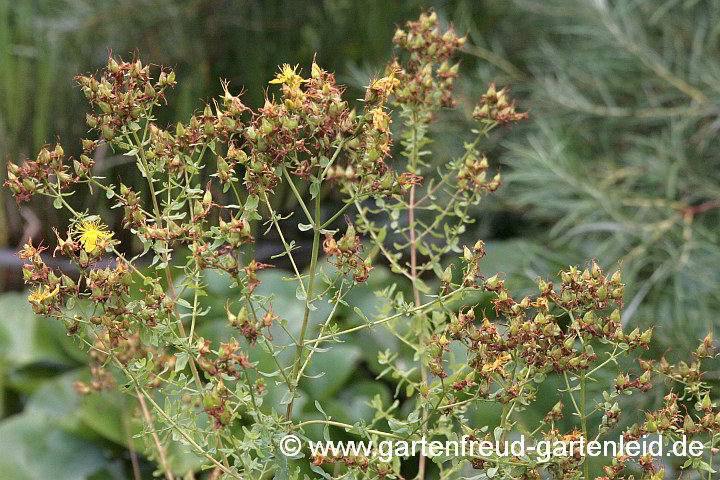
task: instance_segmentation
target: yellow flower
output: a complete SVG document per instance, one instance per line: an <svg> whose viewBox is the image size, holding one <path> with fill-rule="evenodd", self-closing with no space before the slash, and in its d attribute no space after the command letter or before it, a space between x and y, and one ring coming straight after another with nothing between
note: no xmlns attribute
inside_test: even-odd
<svg viewBox="0 0 720 480"><path fill-rule="evenodd" d="M389 115L384 111L384 107L381 105L369 111L372 116L373 127L377 130L382 132L386 132L391 121Z"/></svg>
<svg viewBox="0 0 720 480"><path fill-rule="evenodd" d="M304 79L296 73L298 66L292 67L288 64L284 64L281 68L281 72L277 74L275 79L268 82L271 84L285 84L292 87L299 85L301 83L309 81Z"/></svg>
<svg viewBox="0 0 720 480"><path fill-rule="evenodd" d="M320 76L325 71L322 69L313 61L313 63L311 69L311 74L312 78L316 78Z"/></svg>
<svg viewBox="0 0 720 480"><path fill-rule="evenodd" d="M398 69L393 68L387 76L377 79L372 80L370 85L368 88L377 92L383 102L387 101L388 97L393 93L396 87L400 84L400 80L394 76L398 73Z"/></svg>
<svg viewBox="0 0 720 480"><path fill-rule="evenodd" d="M575 429L569 434L567 434L562 437L562 441L565 443L574 442L581 441L579 440L583 438L583 432L576 429Z"/></svg>
<svg viewBox="0 0 720 480"><path fill-rule="evenodd" d="M492 363L484 365L482 369L484 372L488 372L492 373L498 371L504 375L504 371L503 367L511 357L509 354L505 354L496 359Z"/></svg>
<svg viewBox="0 0 720 480"><path fill-rule="evenodd" d="M28 301L32 303L41 303L45 300L49 298L55 297L59 291L59 286L58 284L52 292L46 284L42 289L39 288L31 293L28 297Z"/></svg>
<svg viewBox="0 0 720 480"><path fill-rule="evenodd" d="M110 239L115 233L107 231L107 226L103 225L99 220L85 220L74 226L74 235L76 240L80 242L86 252L91 253L96 247L99 241Z"/></svg>

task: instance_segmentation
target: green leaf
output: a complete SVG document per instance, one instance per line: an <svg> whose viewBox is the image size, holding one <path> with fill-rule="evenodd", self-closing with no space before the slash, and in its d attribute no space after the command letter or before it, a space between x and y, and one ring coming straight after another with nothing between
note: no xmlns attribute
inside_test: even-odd
<svg viewBox="0 0 720 480"><path fill-rule="evenodd" d="M130 472L124 472L119 463L108 459L105 449L79 437L62 431L42 416L24 413L10 418L0 423L0 468L3 478L11 478L15 480L33 480L45 478L56 480L84 480L92 477L108 479L126 479Z"/></svg>
<svg viewBox="0 0 720 480"><path fill-rule="evenodd" d="M312 397L316 399L323 399L331 396L340 389L355 371L355 363L361 358L361 352L359 346L349 345L339 345L332 348L330 351L314 355L312 359L312 363L306 370L306 374L311 377L324 373L322 377L313 379L303 378L300 382L300 387Z"/></svg>
<svg viewBox="0 0 720 480"><path fill-rule="evenodd" d="M363 320L368 321L368 319L367 317L359 307L353 307L354 312L362 318Z"/></svg>
<svg viewBox="0 0 720 480"><path fill-rule="evenodd" d="M328 419L328 416L323 409L320 404L318 400L315 400L314 404L315 404L316 409L321 413L326 420Z"/></svg>
<svg viewBox="0 0 720 480"><path fill-rule="evenodd" d="M309 189L310 194L313 199L319 194L321 185L321 180L314 176L311 176L311 183Z"/></svg>
<svg viewBox="0 0 720 480"><path fill-rule="evenodd" d="M377 241L378 243L382 243L385 239L387 236L387 227L382 227L377 233Z"/></svg>
<svg viewBox="0 0 720 480"><path fill-rule="evenodd" d="M391 394L390 390L384 383L372 380L359 380L353 379L346 383L341 391L337 394L336 399L328 404L328 411L334 419L347 423L353 423L360 419L369 423L373 421L376 411L370 405L374 397L379 397L385 406L391 403Z"/></svg>
<svg viewBox="0 0 720 480"><path fill-rule="evenodd" d="M0 358L6 359L7 363L12 366L22 366L41 361L45 362L52 361L67 364L71 363L65 353L61 343L65 344L70 348L77 350L77 346L72 344L72 339L67 336L62 325L57 320L36 316L32 311L25 294L9 293L0 296L0 309L3 313L0 317Z"/></svg>
<svg viewBox="0 0 720 480"><path fill-rule="evenodd" d="M251 210L255 210L258 206L259 202L259 197L256 195L249 195L247 199L244 206L245 211Z"/></svg>
<svg viewBox="0 0 720 480"><path fill-rule="evenodd" d="M187 352L178 352L174 354L177 359L175 365L175 371L178 372L183 370L186 366L188 362L189 358L189 356Z"/></svg>

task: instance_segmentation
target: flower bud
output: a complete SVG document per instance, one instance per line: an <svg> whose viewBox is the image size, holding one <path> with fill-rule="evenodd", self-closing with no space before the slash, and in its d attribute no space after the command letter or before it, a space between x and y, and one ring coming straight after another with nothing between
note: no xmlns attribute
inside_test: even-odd
<svg viewBox="0 0 720 480"><path fill-rule="evenodd" d="M42 165L45 165L49 163L50 159L50 154L48 150L44 148L40 151L40 152L37 157L37 162Z"/></svg>
<svg viewBox="0 0 720 480"><path fill-rule="evenodd" d="M28 178L24 178L22 181L22 184L25 190L31 193L35 192L36 188L37 188L35 183L32 179Z"/></svg>
<svg viewBox="0 0 720 480"><path fill-rule="evenodd" d="M594 324L597 317L596 316L592 310L586 312L582 319L583 321L586 325L590 325Z"/></svg>
<svg viewBox="0 0 720 480"><path fill-rule="evenodd" d="M218 172L228 172L229 170L229 166L227 162L222 156L218 155L216 158L216 163Z"/></svg>
<svg viewBox="0 0 720 480"><path fill-rule="evenodd" d="M657 430L657 425L653 419L649 419L647 423L646 424L646 429L651 433L655 433Z"/></svg>
<svg viewBox="0 0 720 480"><path fill-rule="evenodd" d="M115 136L115 132L113 128L108 125L103 125L102 128L102 132L103 136L107 141L112 140Z"/></svg>
<svg viewBox="0 0 720 480"><path fill-rule="evenodd" d="M485 285L489 288L495 288L499 285L498 274L496 274L491 277L485 280Z"/></svg>
<svg viewBox="0 0 720 480"><path fill-rule="evenodd" d="M689 414L686 414L685 417L683 425L683 430L687 433L691 433L695 432L696 428L696 424L695 423L692 419Z"/></svg>
<svg viewBox="0 0 720 480"><path fill-rule="evenodd" d="M607 290L605 286L603 285L597 289L597 298L600 300L605 300L607 297Z"/></svg>
<svg viewBox="0 0 720 480"><path fill-rule="evenodd" d="M444 271L443 273L442 280L444 283L449 284L452 282L452 270L450 266L448 266Z"/></svg>
<svg viewBox="0 0 720 480"><path fill-rule="evenodd" d="M97 119L94 115L88 114L86 114L86 121L87 125L91 128L95 128L96 127L98 123Z"/></svg>
<svg viewBox="0 0 720 480"><path fill-rule="evenodd" d="M77 160L73 159L73 164L74 170L77 176L82 178L85 174L85 169L83 165Z"/></svg>
<svg viewBox="0 0 720 480"><path fill-rule="evenodd" d="M106 102L99 102L98 105L102 111L106 114L108 114L112 113L112 109L111 105Z"/></svg>
<svg viewBox="0 0 720 480"><path fill-rule="evenodd" d="M640 335L640 341L646 344L650 343L652 336L652 329L649 329L645 331Z"/></svg>

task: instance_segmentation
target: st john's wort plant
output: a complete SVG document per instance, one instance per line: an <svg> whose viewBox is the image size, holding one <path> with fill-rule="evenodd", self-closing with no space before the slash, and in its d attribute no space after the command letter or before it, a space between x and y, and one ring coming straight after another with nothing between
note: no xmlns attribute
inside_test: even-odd
<svg viewBox="0 0 720 480"><path fill-rule="evenodd" d="M41 194L73 216L69 232L57 232L54 253L69 258L82 272L77 280L47 266L39 253L46 248L29 242L19 254L27 261L23 277L33 289L28 299L36 313L58 319L91 354L93 381L75 385L81 393L118 388L137 398L148 433L148 450L167 479L189 472L172 472L166 454L168 442L182 442L204 458L214 478L437 478L590 479L590 461L580 454L551 456L478 454L450 457L395 457L388 461L376 455L311 454L307 449L290 459L279 451L280 440L289 432L306 441L309 424L338 427L361 440L488 440L496 443L525 434L528 443L602 439L622 434L628 442L653 433L703 442L704 454L682 465L702 478L711 478L720 422L709 387L703 382L702 361L711 355L712 339L708 336L686 364L640 359L651 340L652 330L625 332L619 321L624 289L619 271L607 276L593 260L586 268L569 267L555 283L539 278L538 294L514 300L500 277L483 275L484 242L462 245L470 208L502 182L479 147L492 130L526 118L508 97L508 90L491 85L474 110L475 127L461 157L443 160L438 171L430 169L432 126L441 110L454 107L452 88L460 66L454 56L466 40L438 26L433 11L397 30L393 40L399 53L368 86L361 104L353 108L334 76L313 62L307 77L296 67L283 65L263 106L253 111L223 83L225 94L183 123L162 129L153 116L177 81L172 70L110 58L104 72L76 79L92 107L86 121L95 139L82 139L84 155L68 160L61 146L43 149L34 161L8 165L8 185L19 203ZM350 424L334 421L316 404L325 419L300 422L293 408L313 358L365 328L385 328L414 351L413 367L399 360L397 351L378 351L378 361L386 369L378 376L398 386L392 405L374 398L375 420ZM271 230L281 239L304 315L296 319L274 309L270 298L258 294L259 271L273 266L239 254ZM393 284L380 293L386 304L377 313L353 309L362 323L345 329L336 322L338 307L349 307L347 293L373 275L373 263L384 263L413 286L410 300ZM196 326L208 312L203 306L206 274L219 271L235 289L226 304L228 323L237 333L216 345L198 335ZM134 259L120 253L118 238L95 212L76 211L67 199L80 186L104 193L122 213L122 225L145 247ZM93 151L102 143L134 159L147 187L141 191L93 174ZM666 464L646 456L635 458L622 454L606 459L602 478L664 479ZM310 252L288 240L287 222L270 201L276 186L286 182L296 198L301 230L313 232ZM520 420L549 375L563 380L557 403L536 426ZM662 387L665 378L664 408L639 416L621 410L618 397ZM492 403L503 407L496 429L471 423L472 411ZM323 216L324 186L343 197L343 207ZM603 401L592 403L586 392L609 372L616 381L601 388ZM258 346L275 361L275 371L263 371L249 352ZM290 345L275 341L272 334L295 323L301 327ZM282 390L281 411L263 403L269 391ZM643 374L633 376L621 368L628 358L638 359ZM481 294L492 296L492 308L482 312L471 304ZM329 315L314 320L321 303L330 303ZM211 183L200 184L201 172L211 170ZM151 259L152 269L138 268L141 259ZM311 259L305 271L297 253ZM391 132L391 122L399 123L399 137ZM287 364L281 352L293 351ZM332 229L344 217L347 226Z"/></svg>

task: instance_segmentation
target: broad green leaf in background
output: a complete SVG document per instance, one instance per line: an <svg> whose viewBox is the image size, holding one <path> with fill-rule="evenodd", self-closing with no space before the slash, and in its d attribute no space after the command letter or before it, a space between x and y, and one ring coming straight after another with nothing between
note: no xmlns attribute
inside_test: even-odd
<svg viewBox="0 0 720 480"><path fill-rule="evenodd" d="M0 359L4 359L7 365L18 367L38 362L52 362L62 365L67 365L71 363L62 344L69 344L69 348L77 349L63 332L63 326L57 322L34 315L28 302L26 294L14 293L10 293L0 296L0 353Z"/></svg>
<svg viewBox="0 0 720 480"><path fill-rule="evenodd" d="M319 378L304 378L299 382L302 389L317 399L328 398L340 389L357 368L356 364L361 356L361 349L358 345L343 344L332 346L331 350L313 356L312 363L306 370L308 377L312 377L323 374Z"/></svg>
<svg viewBox="0 0 720 480"><path fill-rule="evenodd" d="M108 457L107 451L95 442L91 442L75 435L63 431L50 423L42 416L29 413L25 413L11 417L0 424L0 469L3 478L18 480L34 480L50 478L54 480L82 480L96 478L106 480L125 480L130 472L125 472L121 462Z"/></svg>

